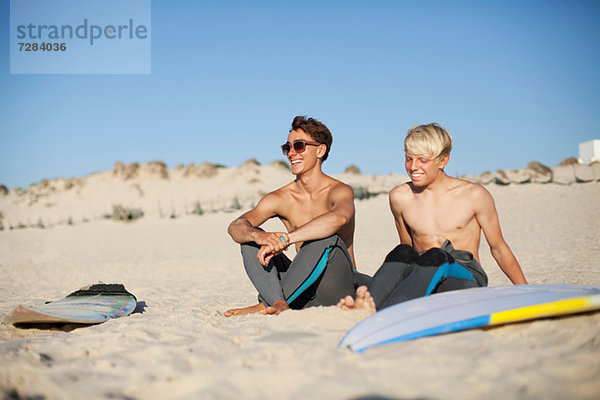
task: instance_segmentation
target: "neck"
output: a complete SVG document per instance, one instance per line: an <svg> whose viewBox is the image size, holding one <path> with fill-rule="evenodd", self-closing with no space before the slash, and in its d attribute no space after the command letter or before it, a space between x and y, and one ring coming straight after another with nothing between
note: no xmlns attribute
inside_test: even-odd
<svg viewBox="0 0 600 400"><path fill-rule="evenodd" d="M313 192L317 188L319 187L323 179L326 175L322 171L319 165L314 168L299 175L296 175L295 181L301 190L305 191L309 193Z"/></svg>
<svg viewBox="0 0 600 400"><path fill-rule="evenodd" d="M445 187L447 183L449 178L446 173L442 170L441 170L436 178L432 183L428 185L426 189L429 190L434 191L443 190Z"/></svg>

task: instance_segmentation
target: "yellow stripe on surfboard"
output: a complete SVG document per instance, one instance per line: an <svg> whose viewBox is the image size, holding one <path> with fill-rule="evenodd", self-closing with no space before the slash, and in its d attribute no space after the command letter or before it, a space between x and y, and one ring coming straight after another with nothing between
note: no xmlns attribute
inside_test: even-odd
<svg viewBox="0 0 600 400"><path fill-rule="evenodd" d="M523 307L511 310L494 313L490 315L490 321L489 325L494 325L527 320L537 318L553 316L557 316L577 313L600 309L600 295L593 295L584 297L562 300L541 304Z"/></svg>

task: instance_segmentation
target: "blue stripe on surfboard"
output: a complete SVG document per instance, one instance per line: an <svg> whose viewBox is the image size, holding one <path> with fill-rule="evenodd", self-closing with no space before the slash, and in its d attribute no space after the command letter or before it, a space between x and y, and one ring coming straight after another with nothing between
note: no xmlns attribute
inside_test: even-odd
<svg viewBox="0 0 600 400"><path fill-rule="evenodd" d="M308 278L287 300L288 304L292 303L297 297L311 286L321 275L325 269L328 261L328 256L331 250L331 247L326 249L323 255L312 272Z"/></svg>
<svg viewBox="0 0 600 400"><path fill-rule="evenodd" d="M431 280L426 291L425 296L429 296L437 286L444 277L451 277L469 280L475 280L475 279L470 271L462 265L454 263L454 264L445 263L441 266L437 270Z"/></svg>
<svg viewBox="0 0 600 400"><path fill-rule="evenodd" d="M358 345L352 345L350 346L354 352L361 353L370 347L380 345L415 339L423 337L437 335L480 327L489 325L491 317L491 315L485 315L476 317L441 325L389 339L379 342L370 344L363 347L354 347Z"/></svg>

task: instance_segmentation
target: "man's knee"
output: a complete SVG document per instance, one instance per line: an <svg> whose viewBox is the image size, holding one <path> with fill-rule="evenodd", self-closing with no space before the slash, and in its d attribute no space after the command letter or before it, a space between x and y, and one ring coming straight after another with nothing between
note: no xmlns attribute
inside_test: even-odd
<svg viewBox="0 0 600 400"><path fill-rule="evenodd" d="M261 246L260 246L254 242L248 242L240 245L242 257L244 261L244 263L246 263L250 260L258 262L257 256Z"/></svg>
<svg viewBox="0 0 600 400"><path fill-rule="evenodd" d="M301 252L304 249L319 247L326 248L332 247L341 244L345 249L345 244L337 234L325 238L312 240L304 242L300 249Z"/></svg>
<svg viewBox="0 0 600 400"><path fill-rule="evenodd" d="M294 260L295 263L302 264L306 263L314 266L325 254L328 249L328 260L337 255L338 255L346 259L351 263L350 257L347 249L343 241L338 235L335 235L321 239L313 240L304 242L297 254Z"/></svg>

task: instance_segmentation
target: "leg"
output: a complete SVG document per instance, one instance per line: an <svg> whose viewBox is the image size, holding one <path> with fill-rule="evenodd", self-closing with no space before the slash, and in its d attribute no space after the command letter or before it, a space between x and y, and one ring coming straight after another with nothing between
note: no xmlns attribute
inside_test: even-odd
<svg viewBox="0 0 600 400"><path fill-rule="evenodd" d="M388 299L392 294L396 288L406 277L413 270L411 265L418 257L418 253L410 246L402 244L392 250L386 257L384 262L370 281L368 286L360 286L356 291L356 298L349 296L341 299L337 305L344 310L363 309L373 312L385 306Z"/></svg>
<svg viewBox="0 0 600 400"><path fill-rule="evenodd" d="M272 258L267 267L264 267L258 260L257 256L260 246L255 243L246 243L241 245L242 256L244 267L249 278L259 293L259 300L267 306L271 305L278 300L284 299L281 283L280 273L285 273L291 262L283 253Z"/></svg>
<svg viewBox="0 0 600 400"><path fill-rule="evenodd" d="M413 270L412 264L416 261L419 255L411 246L401 244L392 250L387 256L383 264L373 277L368 286L368 290L373 298L377 309L382 309L397 287Z"/></svg>
<svg viewBox="0 0 600 400"><path fill-rule="evenodd" d="M351 259L344 243L339 236L335 235L324 239L305 242L290 266L288 271L282 275L282 286L285 298L292 308L297 309L313 306L324 306L335 305L340 298L352 293L354 289L354 279Z"/></svg>
<svg viewBox="0 0 600 400"><path fill-rule="evenodd" d="M429 283L433 277L437 269L436 267L424 267L414 263L410 268L409 274L393 288L389 295L380 305L378 303L378 309L385 308L395 304L419 297L425 296L427 289Z"/></svg>
<svg viewBox="0 0 600 400"><path fill-rule="evenodd" d="M433 248L424 252L420 253L416 261L412 266L412 272L399 284L395 288L382 306L386 307L415 298L435 293L481 286L485 286L477 278L477 274L485 277L485 274L470 252L454 250L449 241L446 241L441 248Z"/></svg>
<svg viewBox="0 0 600 400"><path fill-rule="evenodd" d="M291 261L283 254L273 257L267 267L262 266L258 260L257 256L260 246L255 243L245 243L241 245L242 256L244 267L249 278L259 293L259 303L255 305L247 307L229 310L224 313L225 316L232 316L243 315L265 311L268 307L273 305L279 300L283 300L284 298L280 280L280 274L284 273L289 267Z"/></svg>

